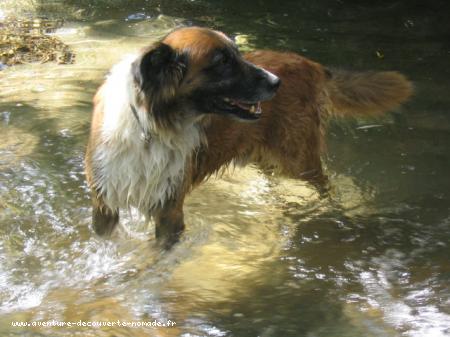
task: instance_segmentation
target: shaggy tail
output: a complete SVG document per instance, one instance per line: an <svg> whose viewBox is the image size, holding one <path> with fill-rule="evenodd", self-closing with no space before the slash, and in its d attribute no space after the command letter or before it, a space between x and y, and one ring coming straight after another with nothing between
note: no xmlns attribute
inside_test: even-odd
<svg viewBox="0 0 450 337"><path fill-rule="evenodd" d="M399 73L394 71L380 72L370 72L356 73L341 71L333 71L332 76L328 83L327 90L332 103L332 114L338 116L352 116L356 117L361 116L376 116L393 109L397 107L409 98L413 92L413 85L406 77Z"/></svg>

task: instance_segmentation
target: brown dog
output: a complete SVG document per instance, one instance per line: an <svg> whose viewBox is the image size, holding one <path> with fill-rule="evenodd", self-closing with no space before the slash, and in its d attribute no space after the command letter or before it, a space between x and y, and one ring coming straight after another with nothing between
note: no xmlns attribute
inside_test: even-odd
<svg viewBox="0 0 450 337"><path fill-rule="evenodd" d="M322 189L327 181L322 169L321 154L324 149L324 134L327 117L334 116L378 114L396 107L412 94L412 84L397 72L369 72L365 73L331 72L319 64L295 54L270 51L257 51L241 55L232 41L222 33L203 28L191 27L176 30L138 55L130 57L115 66L95 97L91 132L86 155L86 176L93 193L93 225L98 234L109 234L119 221L119 208L133 206L156 221L156 236L169 245L177 241L184 228L182 208L185 196L192 188L223 167L233 162L245 163L255 162L265 167L276 167L282 175L307 181Z"/></svg>

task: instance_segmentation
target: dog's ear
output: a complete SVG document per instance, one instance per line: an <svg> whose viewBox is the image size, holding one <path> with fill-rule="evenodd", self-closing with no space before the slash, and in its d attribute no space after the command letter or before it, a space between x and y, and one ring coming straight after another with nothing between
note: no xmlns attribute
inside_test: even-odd
<svg viewBox="0 0 450 337"><path fill-rule="evenodd" d="M140 90L145 96L149 104L149 109L151 109L156 118L163 117L165 106L170 105L176 95L178 89L186 73L187 67L187 56L176 52L169 45L159 42L144 51L142 55L132 64L132 69L134 80Z"/></svg>

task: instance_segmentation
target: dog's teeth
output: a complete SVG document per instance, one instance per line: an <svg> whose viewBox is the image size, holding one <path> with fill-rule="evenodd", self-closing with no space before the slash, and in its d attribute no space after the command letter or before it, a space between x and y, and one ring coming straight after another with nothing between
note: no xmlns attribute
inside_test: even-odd
<svg viewBox="0 0 450 337"><path fill-rule="evenodd" d="M256 110L255 114L261 114L262 112L261 105L259 101L256 106Z"/></svg>
<svg viewBox="0 0 450 337"><path fill-rule="evenodd" d="M252 113L255 113L256 111L255 105L252 105L249 111Z"/></svg>

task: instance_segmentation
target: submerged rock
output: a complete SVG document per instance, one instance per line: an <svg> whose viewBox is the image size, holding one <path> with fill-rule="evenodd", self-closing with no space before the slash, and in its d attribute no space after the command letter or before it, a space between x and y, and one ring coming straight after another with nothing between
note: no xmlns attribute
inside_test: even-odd
<svg viewBox="0 0 450 337"><path fill-rule="evenodd" d="M52 20L44 18L35 18L25 19L8 17L10 18L5 18L0 21L0 71L9 66L20 64L39 63L54 62L61 64L73 63L74 59L74 52L61 39L56 36L48 35L55 32L63 24L62 20Z"/></svg>

